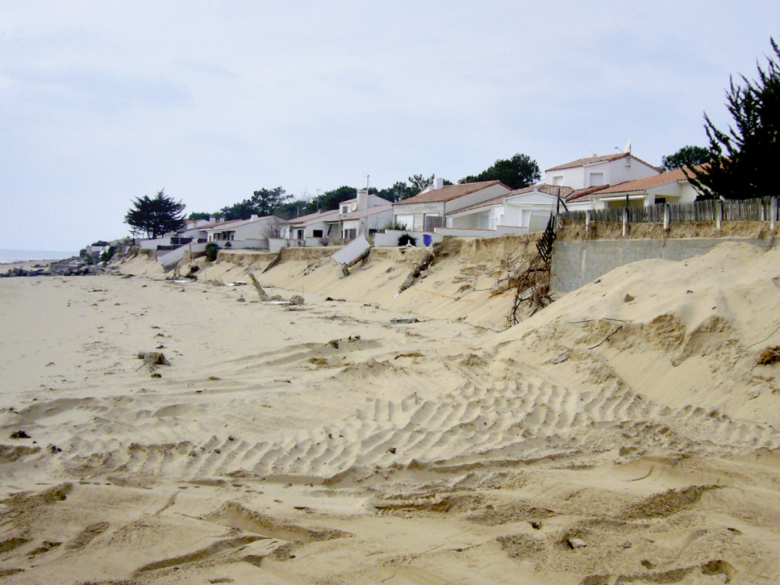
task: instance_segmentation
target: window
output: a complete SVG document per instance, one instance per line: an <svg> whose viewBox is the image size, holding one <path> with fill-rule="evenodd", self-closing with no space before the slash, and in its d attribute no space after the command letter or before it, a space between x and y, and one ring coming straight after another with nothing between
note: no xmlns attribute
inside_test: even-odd
<svg viewBox="0 0 780 585"><path fill-rule="evenodd" d="M299 239L303 239L304 237L304 231L303 229L300 229L296 230L296 238Z"/></svg>
<svg viewBox="0 0 780 585"><path fill-rule="evenodd" d="M313 230L313 237L318 238L324 237L323 236L323 230Z"/></svg>
<svg viewBox="0 0 780 585"><path fill-rule="evenodd" d="M343 206L342 205L341 212L342 214L346 214L349 213L349 206L347 205Z"/></svg>
<svg viewBox="0 0 780 585"><path fill-rule="evenodd" d="M655 204L658 205L663 205L667 203L667 201L666 197L655 197Z"/></svg>
<svg viewBox="0 0 780 585"><path fill-rule="evenodd" d="M604 172L600 173L590 173L590 182L589 186L592 187L600 186L604 185Z"/></svg>

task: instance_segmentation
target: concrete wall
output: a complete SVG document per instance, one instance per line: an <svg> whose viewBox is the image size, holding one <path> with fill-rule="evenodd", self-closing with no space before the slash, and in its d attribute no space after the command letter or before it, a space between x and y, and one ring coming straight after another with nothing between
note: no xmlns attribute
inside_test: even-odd
<svg viewBox="0 0 780 585"><path fill-rule="evenodd" d="M765 249L770 246L780 244L772 240L741 238L688 238L690 239L598 240L574 241L555 241L552 265L552 289L561 292L571 292L589 283L616 268L640 260L661 258L675 261L686 260L705 253L725 241L737 241L752 244Z"/></svg>
<svg viewBox="0 0 780 585"><path fill-rule="evenodd" d="M415 231L387 230L383 233L379 232L374 235L374 247L397 247L399 237L406 232L416 238L417 247L423 247L423 235L427 234L432 236L432 243L438 243L443 241L443 235L438 233L434 234L431 234L427 232Z"/></svg>

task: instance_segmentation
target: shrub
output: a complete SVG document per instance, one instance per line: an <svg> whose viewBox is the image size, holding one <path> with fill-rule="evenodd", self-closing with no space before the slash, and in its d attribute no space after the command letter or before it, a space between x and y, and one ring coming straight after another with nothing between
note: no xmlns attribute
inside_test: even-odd
<svg viewBox="0 0 780 585"><path fill-rule="evenodd" d="M219 248L217 244L212 242L207 244L205 250L205 255L208 261L212 262L216 260L217 254Z"/></svg>
<svg viewBox="0 0 780 585"><path fill-rule="evenodd" d="M401 247L408 245L406 244L410 244L413 246L417 246L417 241L415 237L407 233L403 233L398 239L398 246Z"/></svg>
<svg viewBox="0 0 780 585"><path fill-rule="evenodd" d="M107 263L112 259L116 252L116 247L112 246L110 247L109 247L107 251L103 252L100 258L101 262Z"/></svg>

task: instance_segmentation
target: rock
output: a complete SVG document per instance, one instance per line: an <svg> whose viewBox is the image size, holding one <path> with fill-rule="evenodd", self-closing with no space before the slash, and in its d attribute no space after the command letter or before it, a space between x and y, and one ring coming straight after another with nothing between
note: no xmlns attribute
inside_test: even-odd
<svg viewBox="0 0 780 585"><path fill-rule="evenodd" d="M293 295L289 300L291 304L296 305L303 305L304 303L304 299L302 296L298 295Z"/></svg>
<svg viewBox="0 0 780 585"><path fill-rule="evenodd" d="M554 358L552 361L553 364L559 364L565 362L568 358L568 356L564 355Z"/></svg>
<svg viewBox="0 0 780 585"><path fill-rule="evenodd" d="M237 302L246 302L245 298L242 296L240 296L237 300Z"/></svg>
<svg viewBox="0 0 780 585"><path fill-rule="evenodd" d="M20 431L13 432L10 436L11 439L30 439L31 437L30 435L23 430L18 430Z"/></svg>
<svg viewBox="0 0 780 585"><path fill-rule="evenodd" d="M571 549L577 549L582 548L587 546L587 543L581 539L577 538L572 538L567 541Z"/></svg>
<svg viewBox="0 0 780 585"><path fill-rule="evenodd" d="M166 359L163 353L159 352L140 352L136 355L138 359L143 359L146 366L152 367L160 365L170 366L170 362Z"/></svg>
<svg viewBox="0 0 780 585"><path fill-rule="evenodd" d="M626 294L624 298L624 302L628 303L629 302L634 301L635 299L632 295L628 294Z"/></svg>
<svg viewBox="0 0 780 585"><path fill-rule="evenodd" d="M417 323L420 321L416 318L394 318L389 321L394 324L402 324Z"/></svg>

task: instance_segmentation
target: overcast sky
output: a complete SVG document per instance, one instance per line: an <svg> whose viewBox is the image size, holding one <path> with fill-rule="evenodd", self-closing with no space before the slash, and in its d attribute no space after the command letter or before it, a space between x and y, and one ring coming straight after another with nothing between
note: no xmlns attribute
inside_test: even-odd
<svg viewBox="0 0 780 585"><path fill-rule="evenodd" d="M729 122L723 99L730 75L755 76L756 62L771 52L770 35L780 36L780 4L777 0L600 2L502 0L271 2L180 0L146 2L5 0L0 11L0 249L76 250L96 240L127 236L124 216L134 198L163 189L193 211L212 211L249 197L256 188L282 186L294 195L365 184L365 174L380 189L418 173L455 180L482 171L498 159L526 152L544 169L592 154L610 154L631 140L635 155L653 164L686 144L706 145L702 116L705 111L722 126Z"/></svg>

